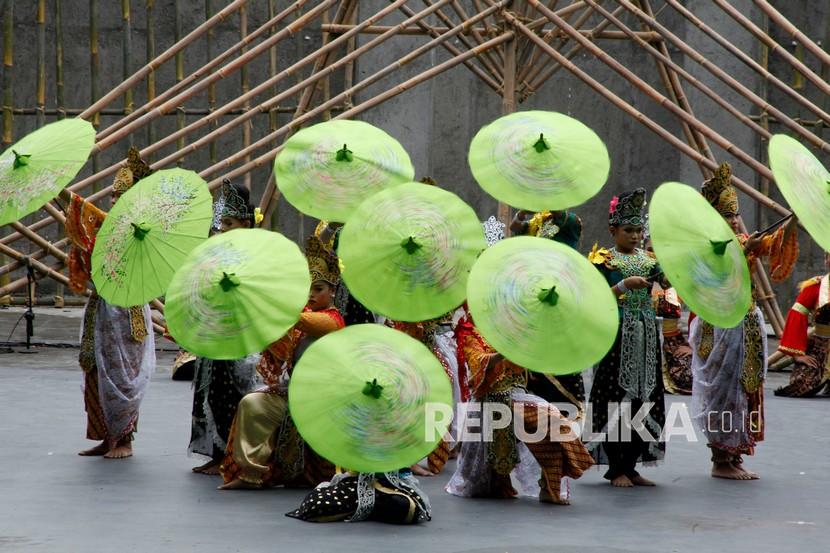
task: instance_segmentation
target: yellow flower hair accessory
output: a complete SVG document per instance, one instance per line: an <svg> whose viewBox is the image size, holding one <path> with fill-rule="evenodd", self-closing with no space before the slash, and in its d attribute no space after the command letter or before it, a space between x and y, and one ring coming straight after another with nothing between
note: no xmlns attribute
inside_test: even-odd
<svg viewBox="0 0 830 553"><path fill-rule="evenodd" d="M593 264L598 265L603 264L607 262L610 256L610 251L605 248L599 248L597 243L595 243L591 251L588 255L588 260Z"/></svg>
<svg viewBox="0 0 830 553"><path fill-rule="evenodd" d="M258 225L264 220L264 216L261 210L258 206L254 211L254 216L255 224Z"/></svg>

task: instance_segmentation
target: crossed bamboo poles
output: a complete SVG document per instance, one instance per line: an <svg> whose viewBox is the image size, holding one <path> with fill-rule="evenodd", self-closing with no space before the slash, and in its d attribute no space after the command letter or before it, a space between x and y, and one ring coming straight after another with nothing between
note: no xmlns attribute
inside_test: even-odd
<svg viewBox="0 0 830 553"><path fill-rule="evenodd" d="M256 168L270 164L281 147L278 143L302 126L345 106L335 118L352 118L462 63L512 106L528 98L563 68L699 165L705 177L717 166L709 141L728 152L763 179L773 180L767 167L696 117L682 86L690 84L765 141L771 136L767 126L749 117L672 59L669 44L747 101L819 150L830 151L823 139L735 79L659 22L647 0L580 0L561 7L556 0L474 1L475 12L469 15L457 0L424 0L421 11L412 10L413 0L389 0L389 5L359 21L355 0L323 0L302 11L309 1L298 0L280 12L274 12L264 25L242 36L241 40L189 75L179 75L176 85L128 112L129 92L143 81L149 81L163 64L181 60L185 47L210 34L218 23L245 9L246 0L234 0L80 114L92 119L119 98L125 97L125 117L98 133L96 151L101 152L169 113L181 111L184 104L206 89L215 104L214 86L265 53L271 55L271 76L227 104L211 110L207 115L142 149L146 157L175 142L178 149L153 164L153 168L165 167L206 146L214 146L216 138L264 113L274 114L288 98L299 97L292 121L279 127L273 118L269 133L252 143L246 139L241 150L199 172L214 189L223 179L246 175ZM665 108L681 125L685 142L626 101L572 61L579 52L590 53L651 100ZM830 115L705 24L677 0L666 0L666 4L768 83L814 114L820 124L830 124ZM430 37L428 42L357 83L350 72L361 55L402 34ZM817 74L724 0L712 0L728 16L825 94L830 93L830 86ZM665 95L596 44L597 40L631 40L655 59ZM322 18L323 46L278 73L274 68L275 46ZM437 66L354 105L354 96L439 45L452 56ZM10 245L23 238L42 248L31 256L37 261L49 255L57 258L65 240L50 245L35 233L63 218L59 211L47 205L50 217L27 227L17 223L12 234L0 240L5 254L16 257ZM824 63L830 65L830 57L765 1L755 0L756 7ZM756 283L770 322L778 333L784 322L765 273L760 271ZM788 211L740 179L734 178L735 186L766 207L783 215ZM114 174L123 162L99 170L69 187L78 193ZM261 205L270 217L279 195L272 176ZM329 78L341 69L347 72L343 91L331 97ZM311 64L310 76L278 93L276 87ZM397 10L407 18L398 25L381 25L382 19ZM0 296L22 287L19 279L0 289ZM2 275L20 267L19 257L0 269ZM185 146L184 140L205 127L210 131ZM63 264L39 267L51 277ZM360 35L375 37L356 48L356 37ZM106 187L88 197L94 201L109 192ZM633 19L642 29L626 25L622 18ZM219 126L219 119L230 114L235 118ZM253 99L265 95L266 99L252 106ZM336 5L336 13L329 22L327 15ZM335 57L344 48L347 55Z"/></svg>

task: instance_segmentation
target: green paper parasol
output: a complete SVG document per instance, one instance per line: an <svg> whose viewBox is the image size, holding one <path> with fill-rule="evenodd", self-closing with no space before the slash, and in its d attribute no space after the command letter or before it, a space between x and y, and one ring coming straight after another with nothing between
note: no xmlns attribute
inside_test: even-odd
<svg viewBox="0 0 830 553"><path fill-rule="evenodd" d="M407 183L380 192L360 204L344 226L339 239L338 254L343 265L342 276L351 293L370 310L396 320L416 322L435 318L461 305L466 297L466 282L469 270L486 244L481 224L473 209L452 193L433 186L417 183Z"/></svg>
<svg viewBox="0 0 830 553"><path fill-rule="evenodd" d="M373 194L389 186L414 180L414 169L407 153L396 140L380 129L361 121L333 120L302 129L288 140L274 162L275 179L286 199L301 212L323 220L344 222L358 204Z"/></svg>
<svg viewBox="0 0 830 553"><path fill-rule="evenodd" d="M92 257L92 278L98 293L111 304L127 307L143 304L164 294L174 274L191 250L207 239L213 218L212 198L205 181L194 172L182 169L171 169L156 172L142 179L123 195L109 213L97 235Z"/></svg>
<svg viewBox="0 0 830 553"><path fill-rule="evenodd" d="M439 361L425 345L403 333L380 325L364 324L348 327L319 339L306 350L295 367L289 385L289 405L291 415L302 437L319 455L348 470L364 472L386 472L410 466L429 454L441 439L450 421L436 414L437 408L445 406L451 413L452 391L450 380ZM434 432L428 432L432 427L428 421L435 421Z"/></svg>
<svg viewBox="0 0 830 553"><path fill-rule="evenodd" d="M513 362L533 371L556 374L569 374L584 370L602 359L614 343L619 323L618 306L606 280L588 260L566 245L537 237L515 237L498 242L483 253L472 269L468 285L468 305L475 324L482 336L499 352Z"/></svg>
<svg viewBox="0 0 830 553"><path fill-rule="evenodd" d="M810 150L791 137L781 134L772 136L769 146L769 162L778 187L801 223L811 236L826 251L830 251L830 174Z"/></svg>
<svg viewBox="0 0 830 553"><path fill-rule="evenodd" d="M649 228L654 250L664 273L681 298L701 319L721 328L735 327L747 313L751 302L751 286L748 265L739 241L724 219L697 190L681 183L669 182L661 185L654 194L649 209Z"/></svg>
<svg viewBox="0 0 830 553"><path fill-rule="evenodd" d="M66 119L45 126L29 134L9 148L0 157L0 226L16 221L37 210L57 195L74 178L84 165L95 143L95 130L91 123L81 119Z"/></svg>
<svg viewBox="0 0 830 553"><path fill-rule="evenodd" d="M610 159L603 141L588 127L579 121L560 113L540 111L524 111L505 116L482 128L473 139L469 153L469 164L475 179L486 192L498 200L522 209L536 211L565 209L584 203L600 190L608 178L610 167Z"/></svg>
<svg viewBox="0 0 830 553"><path fill-rule="evenodd" d="M174 276L167 293L165 313L169 331L178 344L194 354L213 359L238 359L261 351L284 335L298 320L307 300L311 283L307 262L297 245L280 234L262 229L237 229L213 237L194 249Z"/></svg>

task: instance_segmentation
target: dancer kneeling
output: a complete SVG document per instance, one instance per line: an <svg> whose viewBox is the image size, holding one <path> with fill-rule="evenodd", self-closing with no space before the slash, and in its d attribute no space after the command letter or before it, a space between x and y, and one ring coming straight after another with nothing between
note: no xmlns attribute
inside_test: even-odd
<svg viewBox="0 0 830 553"><path fill-rule="evenodd" d="M299 322L282 338L273 344L264 352L257 369L265 380L266 389L246 395L240 402L232 425L225 458L220 468L225 483L219 489L256 488L275 485L298 486L313 486L331 478L334 473L334 467L305 446L288 412L287 392L289 379L294 366L302 354L315 339L346 326L339 312L333 305L336 287L339 280L338 259L325 250L317 237L310 237L306 250L312 282L309 300Z"/></svg>
<svg viewBox="0 0 830 553"><path fill-rule="evenodd" d="M484 497L507 498L519 495L538 495L539 501L560 504L569 504L567 483L563 490L562 477L578 478L594 463L578 437L569 432L558 436L544 433L539 440L519 441L512 424L504 428L493 428L491 441L467 439L462 433L462 442L456 470L446 488L450 494L466 497ZM464 359L470 371L470 392L474 401L483 404L500 403L506 405L511 413L522 413L525 432L535 439L539 426L547 426L548 421L562 421L562 430L570 430L556 408L541 398L527 392L527 373L525 369L503 358L478 334L468 313L458 323L455 331L458 342L459 360ZM518 491L513 488L511 476L515 476L520 487ZM488 434L486 424L482 435Z"/></svg>

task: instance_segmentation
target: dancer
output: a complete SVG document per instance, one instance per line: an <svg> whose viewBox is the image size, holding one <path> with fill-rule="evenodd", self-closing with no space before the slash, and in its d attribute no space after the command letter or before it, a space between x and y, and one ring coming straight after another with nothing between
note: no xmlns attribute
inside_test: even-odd
<svg viewBox="0 0 830 553"><path fill-rule="evenodd" d="M653 482L640 475L636 469L637 463L655 463L664 458L665 444L661 439L665 418L664 391L660 368L661 354L650 290L652 280L661 273L656 260L639 247L643 236L645 189L639 188L612 198L609 213L609 229L616 245L610 250L595 248L588 257L606 278L613 292L619 299L620 326L614 346L595 368L590 398L593 431L602 437L587 444L598 464L610 466L604 476L614 487L655 486ZM632 423L641 412L645 413L641 428L632 427Z"/></svg>
<svg viewBox="0 0 830 553"><path fill-rule="evenodd" d="M793 357L794 363L789 384L776 390L774 395L786 397L812 397L827 389L830 381L830 313L830 275L826 274L802 282L797 300L789 312L780 345L778 350ZM825 252L825 266L830 271L830 252ZM810 314L813 318L813 334L808 333Z"/></svg>
<svg viewBox="0 0 830 553"><path fill-rule="evenodd" d="M544 211L536 213L524 210L518 210L509 227L513 233L550 239L578 250L582 234L583 226L582 220L574 213L568 210L554 211ZM530 372L528 376L528 390L552 403L559 405L573 405L576 409L576 413L568 413L569 417L580 420L584 417L585 388L582 373L567 375L555 375Z"/></svg>
<svg viewBox="0 0 830 553"><path fill-rule="evenodd" d="M446 487L449 493L464 497L482 497L505 498L521 495L536 496L542 502L566 505L570 504L568 483L562 477L579 478L593 463L590 455L578 437L571 432L557 409L542 398L527 392L527 370L507 360L493 349L478 333L469 314L465 312L455 328L460 362L469 367L471 396L475 404L486 406L496 402L505 405L511 413L521 413L524 432L534 437L540 426L547 427L549 422L562 421L558 436L552 434L557 428L543 429L541 439L521 441L516 434L516 422L505 428L490 428L485 422L479 441L463 436L456 470ZM492 441L487 440L487 433L492 433ZM467 422L462 419L459 423L467 427ZM514 481L520 490L513 489Z"/></svg>
<svg viewBox="0 0 830 553"><path fill-rule="evenodd" d="M737 480L754 480L760 478L757 474L744 468L742 455L753 455L757 443L764 439L763 385L767 368L765 323L760 309L754 299L743 321L734 328L724 329L715 327L698 318L693 321L689 338L693 349L693 416L707 438L712 455L712 477ZM714 176L702 185L702 194L731 226L743 248L752 271L756 258L769 257L771 279L776 282L789 278L798 256L797 229L795 216L773 234L761 235L757 233L747 235L740 232L740 219L737 193L731 184L731 170L728 163L722 163Z"/></svg>
<svg viewBox="0 0 830 553"><path fill-rule="evenodd" d="M364 521L368 520L396 524L414 524L431 520L431 508L428 498L408 469L375 474L371 473L339 472L332 480L321 484L307 495L299 508L285 515L310 522Z"/></svg>
<svg viewBox="0 0 830 553"><path fill-rule="evenodd" d="M260 355L253 355L237 360L216 360L200 357L196 359L193 383L194 391L192 413L191 436L187 453L208 457L207 462L192 469L196 474L217 475L226 448L231 426L240 400L260 384L256 370ZM224 179L220 195L215 207L214 227L223 233L237 229L254 228L259 224L261 215L251 205L247 188Z"/></svg>
<svg viewBox="0 0 830 553"><path fill-rule="evenodd" d="M303 353L316 338L345 327L345 322L334 304L335 291L340 278L338 259L326 250L318 238L313 236L308 239L306 251L312 283L308 303L298 323L284 336L264 352L257 368L267 385L263 390L247 394L240 402L231 429L225 456L220 468L225 483L218 489L249 489L282 484L289 486L314 486L331 478L335 468L307 447L298 432L288 412L287 395L288 383L293 368Z"/></svg>
<svg viewBox="0 0 830 553"><path fill-rule="evenodd" d="M109 304L96 293L91 282L91 256L96 234L106 217L105 213L76 194L67 192L70 197L66 220L66 232L73 245L68 259L71 291L80 294L84 293L88 285L93 289L84 311L79 362L84 374L84 400L87 417L86 439L101 441L96 447L78 452L83 456L102 456L108 459L121 459L133 456L132 442L137 428L139 408L156 365L154 336L149 305L122 308ZM129 148L128 165L116 172L111 195L111 206L136 182L152 172L140 158L137 148Z"/></svg>

